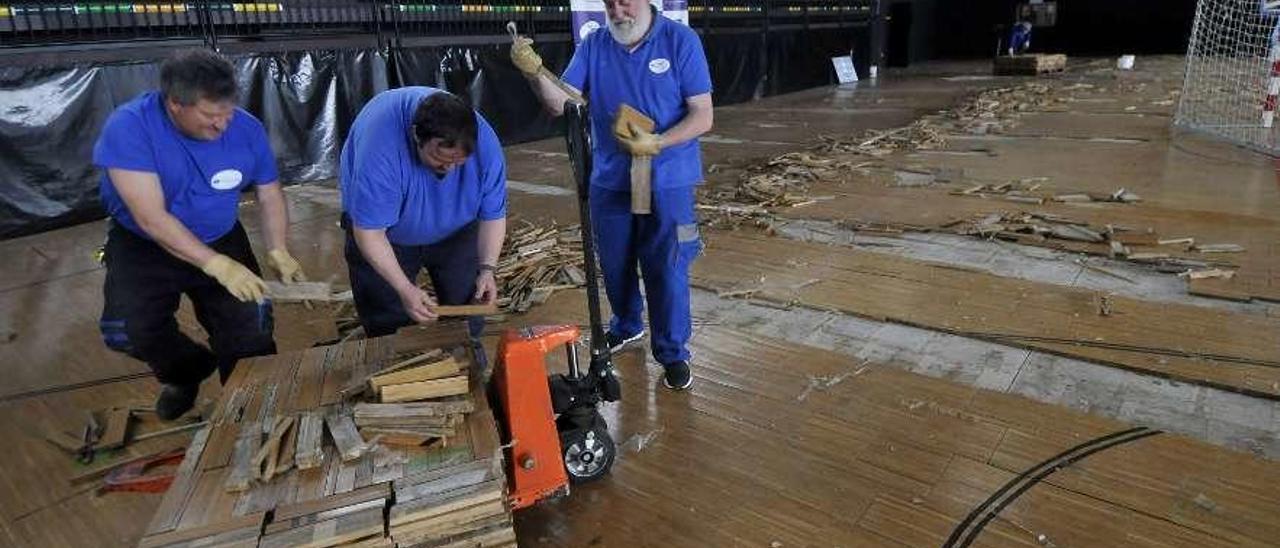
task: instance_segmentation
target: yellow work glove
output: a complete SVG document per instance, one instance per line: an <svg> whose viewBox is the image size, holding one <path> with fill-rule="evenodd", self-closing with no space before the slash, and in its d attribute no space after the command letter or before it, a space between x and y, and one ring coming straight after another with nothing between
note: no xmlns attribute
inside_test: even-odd
<svg viewBox="0 0 1280 548"><path fill-rule="evenodd" d="M615 136L621 147L633 156L657 156L661 150L662 146L662 140L660 136L640 129L633 124L628 124L629 135L619 132L615 132Z"/></svg>
<svg viewBox="0 0 1280 548"><path fill-rule="evenodd" d="M538 74L543 65L541 57L532 48L533 40L522 36L515 39L510 50L510 56L513 63L520 71L527 75L532 76Z"/></svg>
<svg viewBox="0 0 1280 548"><path fill-rule="evenodd" d="M234 297L243 302L254 301L260 303L264 302L265 282L246 267L238 262L224 255L218 254L205 263L202 267L203 272L215 279L229 291Z"/></svg>
<svg viewBox="0 0 1280 548"><path fill-rule="evenodd" d="M289 283L306 281L306 277L298 261L289 254L287 250L281 248L269 250L267 259L269 266L278 273L281 281Z"/></svg>

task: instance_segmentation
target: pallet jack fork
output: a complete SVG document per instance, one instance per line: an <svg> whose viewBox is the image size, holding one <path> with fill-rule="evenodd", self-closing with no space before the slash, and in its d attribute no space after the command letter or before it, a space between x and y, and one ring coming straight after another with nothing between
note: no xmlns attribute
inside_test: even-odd
<svg viewBox="0 0 1280 548"><path fill-rule="evenodd" d="M590 324L590 364L584 373L579 366L579 327L574 325L544 326L507 330L500 341L493 385L503 430L511 504L516 509L528 507L545 498L567 494L571 485L599 479L608 473L614 461L616 450L605 421L598 411L599 403L618 401L621 396L601 318L597 270L588 199L591 165L588 116L585 105L569 101L565 107L567 125L566 142L577 186ZM546 356L561 348L565 350L568 362L568 374L547 375Z"/></svg>

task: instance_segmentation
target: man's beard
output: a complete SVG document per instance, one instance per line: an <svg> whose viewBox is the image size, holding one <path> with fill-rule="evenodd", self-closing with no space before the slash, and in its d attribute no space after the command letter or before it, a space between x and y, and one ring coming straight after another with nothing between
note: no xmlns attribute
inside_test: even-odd
<svg viewBox="0 0 1280 548"><path fill-rule="evenodd" d="M607 20L607 28L613 38L622 45L631 45L637 43L644 35L647 30L638 19L632 18L626 18L616 22L612 19Z"/></svg>

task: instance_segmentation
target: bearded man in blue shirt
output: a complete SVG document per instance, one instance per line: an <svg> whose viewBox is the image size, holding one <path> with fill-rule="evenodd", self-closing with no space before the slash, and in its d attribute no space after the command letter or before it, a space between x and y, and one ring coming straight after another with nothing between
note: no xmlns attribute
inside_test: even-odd
<svg viewBox="0 0 1280 548"><path fill-rule="evenodd" d="M458 97L442 90L426 87L407 87L382 92L365 105L354 122L341 152L339 179L347 241L345 251L357 314L368 337L386 336L407 325L436 320L436 306L497 302L495 271L506 230L506 175L501 146L490 124ZM414 281L423 268L430 274L435 299L418 286ZM478 336L483 326L483 317L470 318L471 335Z"/></svg>
<svg viewBox="0 0 1280 548"><path fill-rule="evenodd" d="M644 337L644 300L648 300L652 355L664 368L663 385L675 390L688 389L692 382L687 344L692 334L689 295L689 267L702 249L695 212L695 186L703 180L698 137L711 129L713 121L712 86L705 54L696 32L659 14L648 0L606 0L607 32L593 32L581 41L559 83L549 78L529 38L517 38L511 49L512 62L524 73L548 110L558 116L571 96L558 84L564 84L587 99L592 126L593 166L590 182L590 206L607 294L613 314L607 336L614 351ZM629 175L633 157L651 157L651 214L632 214ZM624 132L614 132L613 123L623 103L654 120L656 134L631 126ZM640 289L641 277L645 288L643 299Z"/></svg>
<svg viewBox="0 0 1280 548"><path fill-rule="evenodd" d="M300 265L286 250L288 214L272 151L263 124L236 105L238 90L233 67L228 61L207 49L180 52L161 64L161 91L143 94L120 107L109 117L94 148L94 164L105 170L100 183L101 202L112 220L103 259L107 270L100 328L106 346L145 361L163 385L155 410L162 419L173 420L192 408L201 382L216 369L225 382L239 358L275 353L272 313L259 267L238 216L240 192L251 184L256 192L268 262L284 281L304 280ZM192 301L196 318L209 335L208 349L181 332L174 316L183 294Z"/></svg>

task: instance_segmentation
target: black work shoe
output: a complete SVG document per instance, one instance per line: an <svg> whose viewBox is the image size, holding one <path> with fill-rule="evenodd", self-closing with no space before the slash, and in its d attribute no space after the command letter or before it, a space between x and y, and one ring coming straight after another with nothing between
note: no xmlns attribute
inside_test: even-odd
<svg viewBox="0 0 1280 548"><path fill-rule="evenodd" d="M689 361L682 360L668 364L664 364L664 370L663 383L667 388L678 391L687 389L691 386L693 379L691 373Z"/></svg>
<svg viewBox="0 0 1280 548"><path fill-rule="evenodd" d="M605 337L610 349L611 353L615 353L619 352L632 343L639 341L644 338L645 333L643 330L629 337L618 335L611 331L606 332Z"/></svg>
<svg viewBox="0 0 1280 548"><path fill-rule="evenodd" d="M199 385L184 385L164 384L155 406L156 413L161 420L170 421L179 418L193 407L199 391Z"/></svg>

